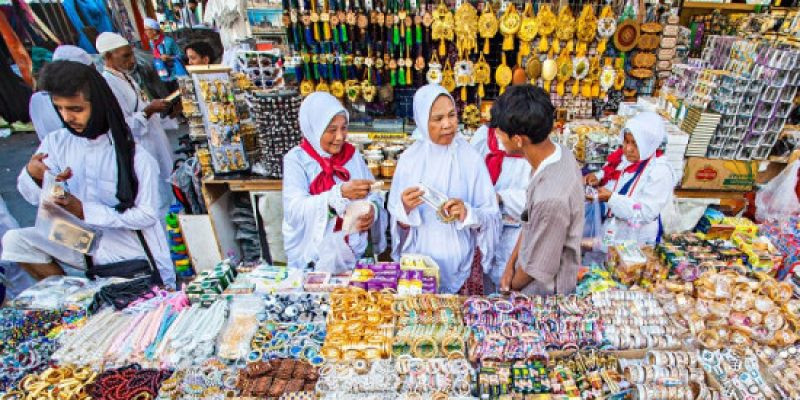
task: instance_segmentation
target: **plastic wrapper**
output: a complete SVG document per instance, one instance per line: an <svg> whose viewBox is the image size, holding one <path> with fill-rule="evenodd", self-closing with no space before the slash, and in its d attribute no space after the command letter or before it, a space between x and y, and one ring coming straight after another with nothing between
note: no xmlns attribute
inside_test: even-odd
<svg viewBox="0 0 800 400"><path fill-rule="evenodd" d="M37 232L50 244L62 251L76 251L83 254L92 255L98 247L103 231L89 225L54 202L52 197L65 195L69 192L65 185L53 182L52 175L46 174L35 225ZM57 254L50 253L56 257Z"/></svg>
<svg viewBox="0 0 800 400"><path fill-rule="evenodd" d="M591 201L586 201L585 208L585 221L583 233L582 246L585 249L590 249L594 251L604 251L602 244L603 233L601 216L602 212L599 201L596 195L594 188L587 188L587 195L594 194ZM588 192L591 189L592 193Z"/></svg>
<svg viewBox="0 0 800 400"><path fill-rule="evenodd" d="M116 278L102 278L92 281L85 278L66 276L50 276L38 282L18 295L12 303L13 307L28 309L44 309L57 310L71 307L86 308L92 301L94 294L104 286L110 283L124 281L124 279Z"/></svg>
<svg viewBox="0 0 800 400"><path fill-rule="evenodd" d="M796 189L798 178L798 170L800 167L800 159L785 168L781 174L774 178L756 193L756 219L759 221L767 221L783 219L800 212L800 202L796 193Z"/></svg>
<svg viewBox="0 0 800 400"><path fill-rule="evenodd" d="M247 356L250 351L250 343L258 328L258 323L257 314L263 310L265 306L262 298L253 296L243 296L234 298L230 303L228 319L224 329L218 339L217 355L222 358L230 360L238 360Z"/></svg>

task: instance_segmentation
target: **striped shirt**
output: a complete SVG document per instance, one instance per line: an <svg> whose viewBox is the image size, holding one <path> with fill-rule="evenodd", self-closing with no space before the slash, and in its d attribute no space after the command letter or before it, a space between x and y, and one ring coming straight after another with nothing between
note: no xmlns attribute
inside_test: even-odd
<svg viewBox="0 0 800 400"><path fill-rule="evenodd" d="M581 259L580 248L584 222L584 191L579 167L571 152L561 146L558 151L550 156L560 155L558 160L545 160L534 174L527 190L527 201L526 206L527 220L523 222L520 247L516 268L520 268L533 278L532 282L525 287L521 292L531 295L567 294L575 291Z"/></svg>

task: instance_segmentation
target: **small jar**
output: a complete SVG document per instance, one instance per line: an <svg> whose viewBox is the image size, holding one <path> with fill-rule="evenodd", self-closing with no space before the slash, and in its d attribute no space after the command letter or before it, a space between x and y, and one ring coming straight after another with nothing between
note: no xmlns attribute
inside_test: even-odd
<svg viewBox="0 0 800 400"><path fill-rule="evenodd" d="M375 162L369 161L367 165L373 177L379 177L381 174L381 164L377 162Z"/></svg>
<svg viewBox="0 0 800 400"><path fill-rule="evenodd" d="M389 178L393 177L395 171L396 165L396 161L392 160L384 160L381 165L381 173L384 177Z"/></svg>

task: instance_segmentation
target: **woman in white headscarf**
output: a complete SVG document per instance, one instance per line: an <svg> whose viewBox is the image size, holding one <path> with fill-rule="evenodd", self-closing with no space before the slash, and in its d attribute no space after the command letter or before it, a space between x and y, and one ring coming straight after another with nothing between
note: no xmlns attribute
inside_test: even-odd
<svg viewBox="0 0 800 400"><path fill-rule="evenodd" d="M440 293L456 293L463 289L469 276L471 284L481 285L483 272L490 267L495 239L499 233L499 211L494 188L480 155L457 133L458 121L454 100L444 88L438 85L425 85L416 92L413 106L415 123L422 136L400 156L389 195L388 209L392 217L393 256L397 259L404 253L414 253L430 256L440 267ZM449 199L441 208L440 212L422 201L423 188L431 189ZM476 249L480 249L482 259L476 260ZM476 271L480 283L472 281ZM442 218L455 221L444 223ZM473 261L478 269L473 271Z"/></svg>
<svg viewBox="0 0 800 400"><path fill-rule="evenodd" d="M371 190L374 179L360 153L346 141L349 115L338 99L327 93L317 91L305 98L299 110L298 118L303 137L302 143L288 152L284 158L283 197L284 218L283 223L284 245L290 267L304 268L313 265L323 270L339 271L352 266L366 251L371 233L374 254L379 254L387 247L384 234L387 224L387 216L383 206L383 194ZM349 209L359 215L350 231L355 233L344 235L349 226L344 212ZM354 203L366 199L366 203Z"/></svg>
<svg viewBox="0 0 800 400"><path fill-rule="evenodd" d="M657 150L666 138L666 132L663 118L654 112L642 112L629 119L622 130L624 159L610 176L604 176L605 186L598 188L598 200L607 202L607 216L603 232L614 231L618 233L624 231L635 232L639 243L657 243L662 232L660 216L662 211L672 200L675 183L675 177L670 165ZM616 223L616 230L611 226ZM621 238L627 240L632 238Z"/></svg>
<svg viewBox="0 0 800 400"><path fill-rule="evenodd" d="M49 94L40 91L33 94L29 103L29 113L39 140L43 141L45 136L52 131L63 128L63 123L52 103ZM93 59L86 51L79 47L70 45L61 45L56 48L53 54L52 60L56 61L60 60L77 62L91 66L93 65Z"/></svg>

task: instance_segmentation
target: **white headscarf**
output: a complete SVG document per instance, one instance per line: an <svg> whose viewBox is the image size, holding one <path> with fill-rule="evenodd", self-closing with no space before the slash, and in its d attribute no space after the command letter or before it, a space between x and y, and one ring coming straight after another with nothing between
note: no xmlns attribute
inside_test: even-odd
<svg viewBox="0 0 800 400"><path fill-rule="evenodd" d="M662 117L656 113L647 111L649 112L642 112L629 119L626 123L623 130L623 141L624 139L624 133L626 129L632 134L639 150L640 160L646 160L653 156L666 137L666 128Z"/></svg>
<svg viewBox="0 0 800 400"><path fill-rule="evenodd" d="M92 58L86 51L79 47L71 45L61 45L56 48L53 54L52 60L55 61L61 60L78 62L88 66L92 66L93 62Z"/></svg>
<svg viewBox="0 0 800 400"><path fill-rule="evenodd" d="M347 111L338 99L329 93L323 92L314 92L304 99L298 111L298 119L301 131L305 139L308 140L318 154L323 157L330 157L331 155L322 150L320 142L321 138L331 121L335 116L340 114L344 115L349 123L349 115Z"/></svg>
<svg viewBox="0 0 800 400"><path fill-rule="evenodd" d="M431 109L435 101L441 96L445 96L455 103L451 95L440 85L427 85L419 88L414 97L414 117L420 138L401 155L393 180L387 207L393 218L393 255L397 260L403 253L417 253L431 256L439 265L441 278L441 292L452 293L460 289L470 274L475 247L482 250L484 271L489 270L495 239L499 233L499 210L494 189L483 161L478 153L460 135L456 135L450 145L439 145L431 141L428 126ZM400 197L403 190L421 183L451 198L462 199L468 208L467 219L462 223L445 224L437 219L436 211L426 204L417 207L410 214L406 214ZM411 226L409 231L399 228L398 222Z"/></svg>
<svg viewBox="0 0 800 400"><path fill-rule="evenodd" d="M145 27L146 28L155 30L160 31L161 29L159 24L155 19L149 18L145 18L143 23Z"/></svg>

